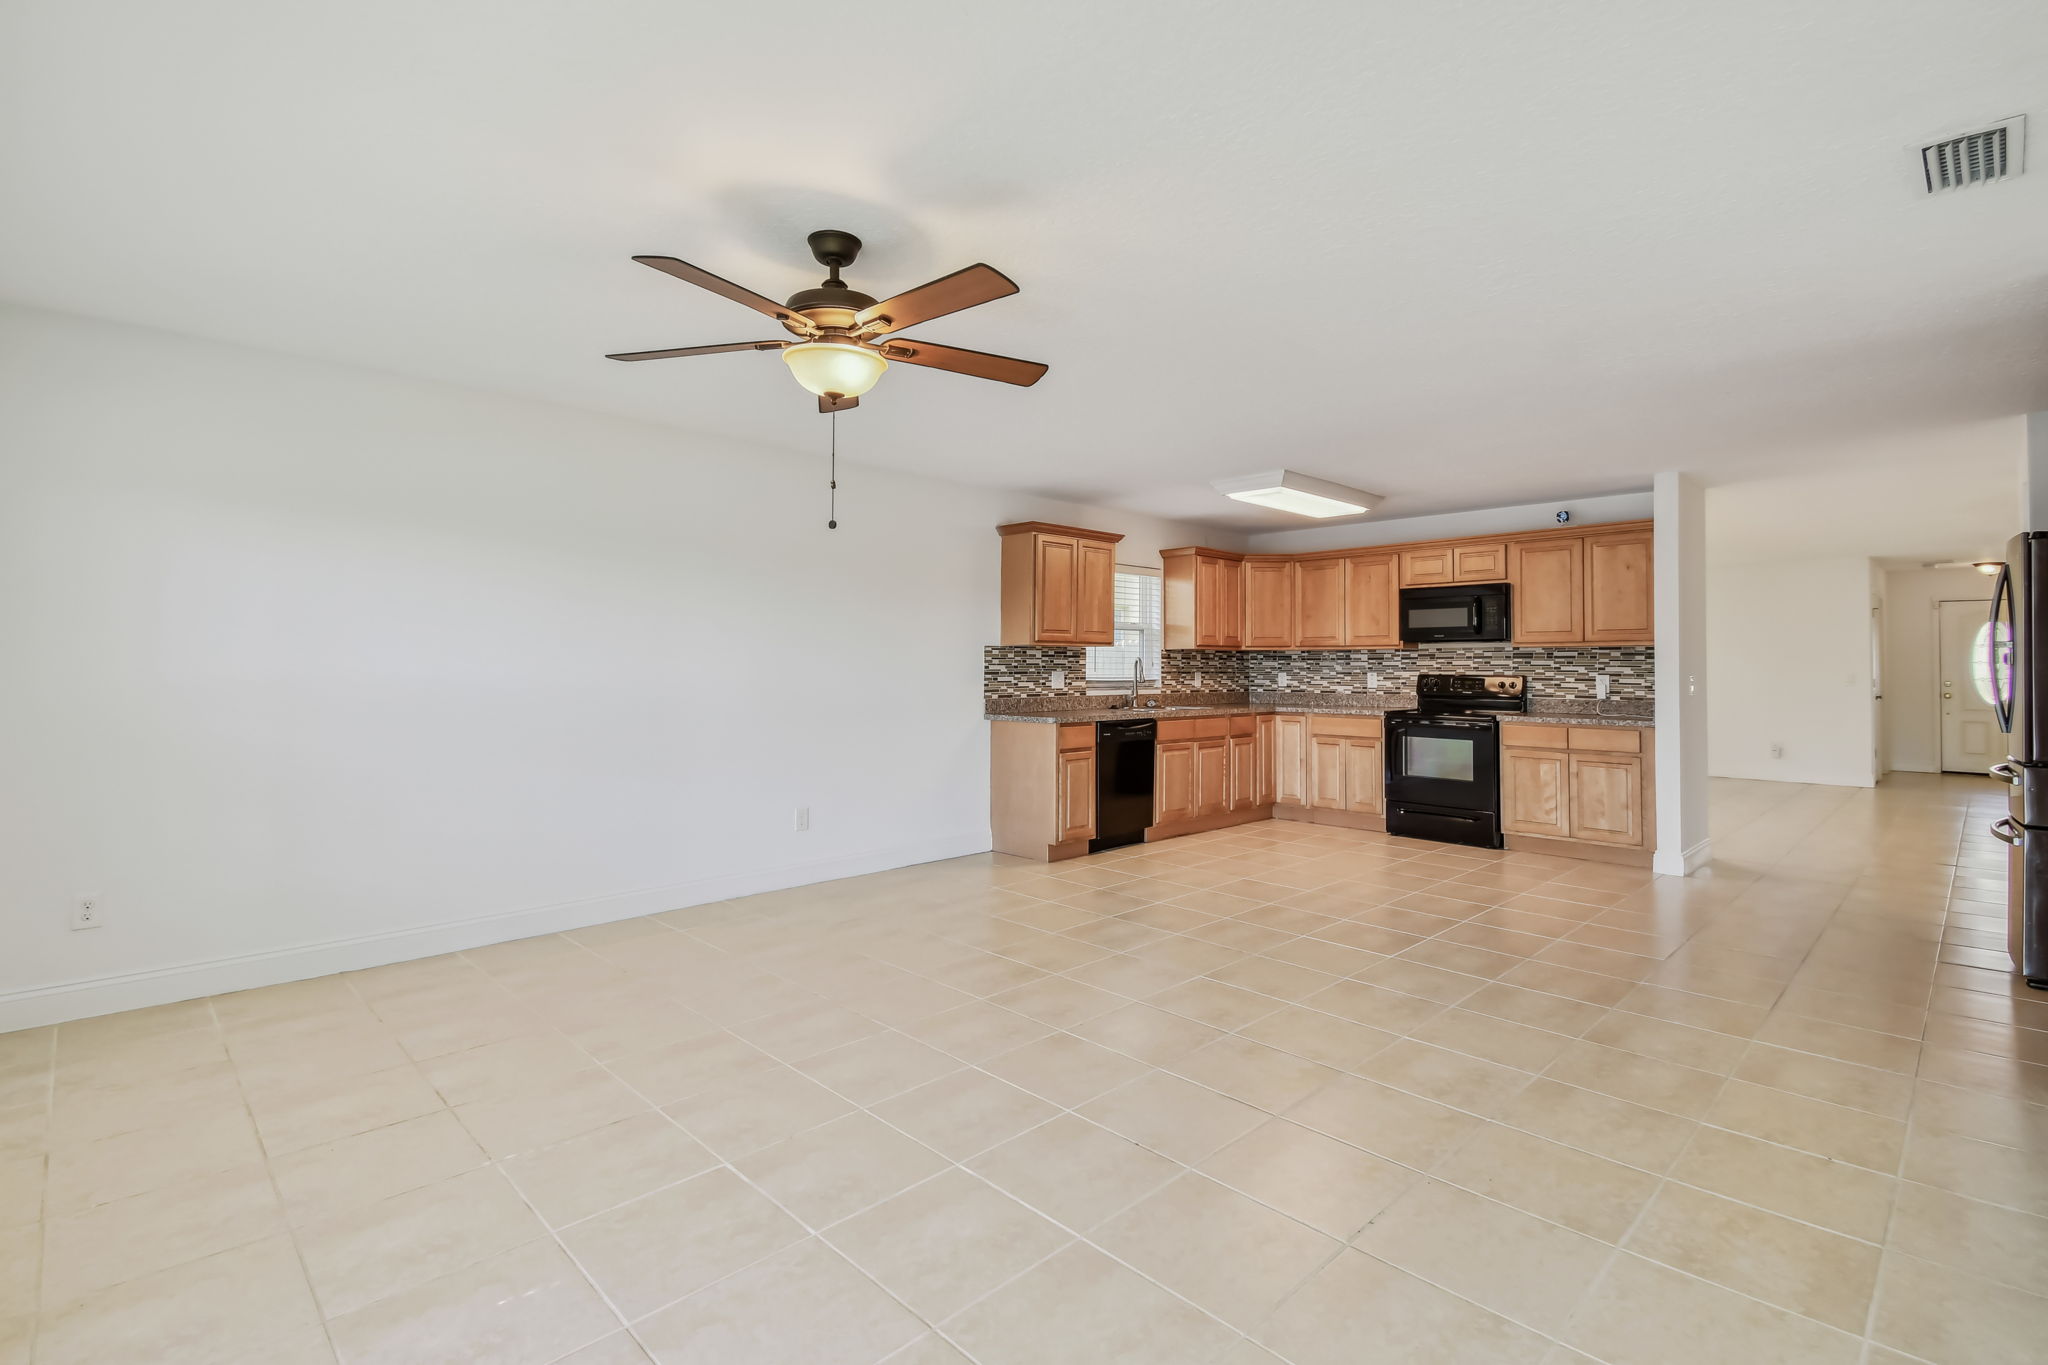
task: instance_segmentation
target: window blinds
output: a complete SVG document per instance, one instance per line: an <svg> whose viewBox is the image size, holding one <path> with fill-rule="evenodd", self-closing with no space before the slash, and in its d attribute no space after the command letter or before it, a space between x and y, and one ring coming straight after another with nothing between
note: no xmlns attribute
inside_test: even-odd
<svg viewBox="0 0 2048 1365"><path fill-rule="evenodd" d="M1158 680L1163 627L1162 579L1156 574L1118 570L1114 577L1114 645L1087 648L1085 673L1089 681L1125 682L1131 678L1134 661L1143 659L1146 679Z"/></svg>

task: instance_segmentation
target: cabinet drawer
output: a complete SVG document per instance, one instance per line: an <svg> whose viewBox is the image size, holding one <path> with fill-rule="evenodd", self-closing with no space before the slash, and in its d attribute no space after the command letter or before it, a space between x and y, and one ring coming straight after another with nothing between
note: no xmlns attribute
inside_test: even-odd
<svg viewBox="0 0 2048 1365"><path fill-rule="evenodd" d="M1229 734L1234 737L1251 736L1256 733L1257 717L1252 715L1228 717L1229 723Z"/></svg>
<svg viewBox="0 0 2048 1365"><path fill-rule="evenodd" d="M1191 740L1195 737L1195 721L1191 719L1163 720L1158 722L1156 730L1156 743L1161 744L1172 742Z"/></svg>
<svg viewBox="0 0 2048 1365"><path fill-rule="evenodd" d="M1502 746L1511 748L1564 749L1569 746L1569 731L1567 727L1550 725L1504 722L1500 726Z"/></svg>
<svg viewBox="0 0 2048 1365"><path fill-rule="evenodd" d="M1190 722L1194 726L1193 735L1199 739L1223 738L1229 735L1232 718L1225 716L1198 718Z"/></svg>
<svg viewBox="0 0 2048 1365"><path fill-rule="evenodd" d="M1569 727L1569 745L1572 750L1620 753L1641 753L1643 731L1633 728L1575 727Z"/></svg>
<svg viewBox="0 0 2048 1365"><path fill-rule="evenodd" d="M1382 734L1382 719L1377 716L1339 716L1318 715L1310 717L1310 733L1317 736L1376 738Z"/></svg>
<svg viewBox="0 0 2048 1365"><path fill-rule="evenodd" d="M1058 736L1057 747L1059 751L1067 751L1093 748L1096 736L1094 727L1091 723L1084 725L1062 725L1058 727Z"/></svg>

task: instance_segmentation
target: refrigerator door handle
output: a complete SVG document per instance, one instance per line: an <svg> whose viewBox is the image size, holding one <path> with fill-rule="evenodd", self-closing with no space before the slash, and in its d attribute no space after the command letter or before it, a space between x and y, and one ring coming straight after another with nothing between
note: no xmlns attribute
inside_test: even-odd
<svg viewBox="0 0 2048 1365"><path fill-rule="evenodd" d="M2004 781L2011 785L2018 786L2022 780L2022 776L2017 768L2011 762L2001 762L1990 765L1987 771L1990 776Z"/></svg>
<svg viewBox="0 0 2048 1365"><path fill-rule="evenodd" d="M2009 845L2018 846L2023 842L2024 836L2009 818L2003 818L1993 823L1989 828L1994 837Z"/></svg>
<svg viewBox="0 0 2048 1365"><path fill-rule="evenodd" d="M2018 624L2013 614L2011 564L2001 566L1995 581L1985 648L1987 655L1987 677L1992 685L1994 713L2002 733L2011 733L2015 700L2014 689L2017 680L2014 676L2016 641L2007 641L2007 668L2002 681L1999 668L2001 607L2006 608L2006 619L2012 622L2011 633L2016 636Z"/></svg>

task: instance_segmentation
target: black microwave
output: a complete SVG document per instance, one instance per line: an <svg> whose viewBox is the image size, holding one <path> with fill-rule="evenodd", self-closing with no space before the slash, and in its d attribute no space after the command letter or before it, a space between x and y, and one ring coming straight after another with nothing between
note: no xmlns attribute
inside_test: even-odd
<svg viewBox="0 0 2048 1365"><path fill-rule="evenodd" d="M1401 589L1399 599L1401 640L1405 643L1473 642L1504 642L1510 639L1509 584L1502 583Z"/></svg>

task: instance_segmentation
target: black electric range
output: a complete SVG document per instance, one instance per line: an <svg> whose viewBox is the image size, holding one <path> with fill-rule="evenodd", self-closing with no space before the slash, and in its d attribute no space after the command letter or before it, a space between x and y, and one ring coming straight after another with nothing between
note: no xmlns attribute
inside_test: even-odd
<svg viewBox="0 0 2048 1365"><path fill-rule="evenodd" d="M1386 829L1392 834L1491 848L1503 847L1500 819L1498 716L1527 712L1526 678L1518 676L1442 674L1419 675L1416 707L1388 712L1385 717Z"/></svg>

